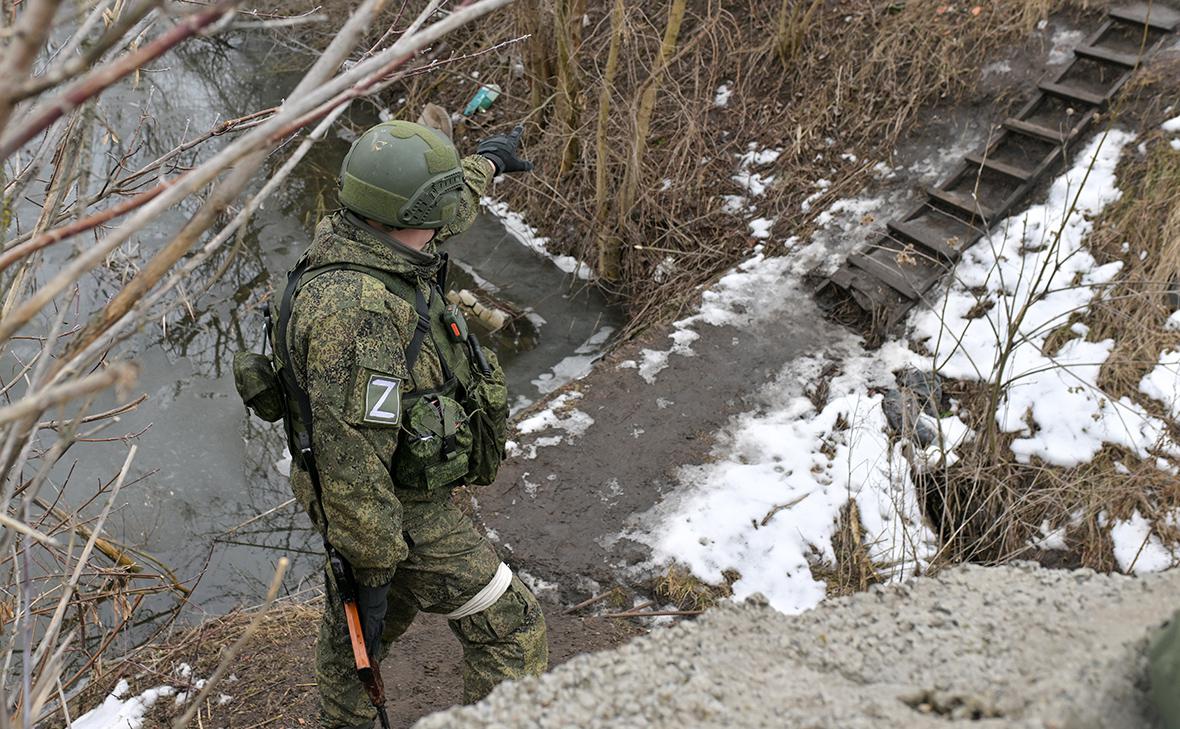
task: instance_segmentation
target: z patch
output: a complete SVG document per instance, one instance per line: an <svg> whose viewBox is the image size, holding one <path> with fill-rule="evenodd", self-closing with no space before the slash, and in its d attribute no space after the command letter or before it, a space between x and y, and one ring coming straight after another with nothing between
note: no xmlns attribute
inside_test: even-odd
<svg viewBox="0 0 1180 729"><path fill-rule="evenodd" d="M379 374L371 374L368 379L365 390L364 413L362 421L366 423L382 425L399 425L401 415L400 390L402 381L398 378Z"/></svg>

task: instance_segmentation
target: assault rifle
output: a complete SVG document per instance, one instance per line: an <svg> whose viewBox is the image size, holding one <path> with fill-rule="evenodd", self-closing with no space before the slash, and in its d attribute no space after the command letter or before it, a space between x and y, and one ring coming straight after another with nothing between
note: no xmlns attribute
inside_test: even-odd
<svg viewBox="0 0 1180 729"><path fill-rule="evenodd" d="M382 676L378 667L372 667L365 641L357 601L357 589L351 566L325 538L324 544L333 577L344 611L358 677L377 712L382 729L390 729Z"/></svg>

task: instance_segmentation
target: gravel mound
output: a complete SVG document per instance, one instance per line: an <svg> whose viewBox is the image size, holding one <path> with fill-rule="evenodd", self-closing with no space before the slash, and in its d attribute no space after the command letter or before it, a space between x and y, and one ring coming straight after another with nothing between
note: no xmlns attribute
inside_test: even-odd
<svg viewBox="0 0 1180 729"><path fill-rule="evenodd" d="M939 575L828 602L801 616L784 616L759 603L720 606L697 620L651 634L612 651L576 658L540 678L502 685L481 703L431 715L415 724L415 729L562 727L790 727L824 728L937 727L968 721L979 727L1132 729L1159 725L1146 700L1147 679L1144 652L1149 634L1180 607L1180 570L1141 578L1042 569L1032 564L990 568L963 566Z"/></svg>

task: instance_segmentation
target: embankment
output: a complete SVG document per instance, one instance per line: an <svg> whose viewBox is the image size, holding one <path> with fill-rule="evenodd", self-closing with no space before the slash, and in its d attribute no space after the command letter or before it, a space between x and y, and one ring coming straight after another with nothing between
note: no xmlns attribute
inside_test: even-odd
<svg viewBox="0 0 1180 729"><path fill-rule="evenodd" d="M579 657L538 679L501 686L482 703L435 714L415 724L416 729L473 729L477 727L840 727L944 727L949 723L970 722L979 727L1154 727L1158 724L1148 704L1144 650L1150 633L1180 607L1180 570L1141 578L1080 572L1046 570L1027 563L1003 567L960 566L943 574L830 601L803 615L785 616L755 602L718 607L700 620L653 633L612 651Z"/></svg>

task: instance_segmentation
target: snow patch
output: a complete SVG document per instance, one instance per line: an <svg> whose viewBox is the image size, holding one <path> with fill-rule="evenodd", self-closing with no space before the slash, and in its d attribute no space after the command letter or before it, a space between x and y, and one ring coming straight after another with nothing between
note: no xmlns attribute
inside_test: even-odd
<svg viewBox="0 0 1180 729"><path fill-rule="evenodd" d="M514 572L528 588L536 595L542 595L546 593L556 593L559 586L555 583L547 581L532 574L523 569L518 569Z"/></svg>
<svg viewBox="0 0 1180 729"><path fill-rule="evenodd" d="M292 456L289 451L289 448L285 445L284 447L283 456L272 465L275 471L285 477L289 477L291 468L293 461Z"/></svg>
<svg viewBox="0 0 1180 729"><path fill-rule="evenodd" d="M548 238L539 235L538 231L527 224L519 213L510 210L507 203L484 197L481 202L488 212L500 219L506 230L523 245L550 260L563 272L574 275L583 280L593 280L595 275L592 269L586 264L571 256L550 253L548 246Z"/></svg>
<svg viewBox="0 0 1180 729"><path fill-rule="evenodd" d="M524 446L515 441L508 441L506 448L510 457L535 458L538 448L557 446L567 437L578 437L585 433L594 422L590 415L573 407L573 403L582 398L582 394L578 392L567 392L553 399L548 408L518 423L516 429L522 436L552 431L561 431L565 434L553 434L536 438L530 443Z"/></svg>
<svg viewBox="0 0 1180 729"><path fill-rule="evenodd" d="M841 226L846 232L872 222L870 214L880 208L884 202L880 197L845 198L835 202L827 209L816 217L816 224L822 227L830 226L834 221L842 220Z"/></svg>
<svg viewBox="0 0 1180 729"><path fill-rule="evenodd" d="M170 686L161 686L150 689L136 696L123 699L130 689L128 682L124 679L119 681L114 690L104 700L103 704L88 712L71 722L68 729L142 729L146 714L160 699L174 696L178 690Z"/></svg>
<svg viewBox="0 0 1180 729"><path fill-rule="evenodd" d="M1172 350L1166 350L1161 353L1159 361L1155 368L1141 379L1139 386L1140 392L1162 403L1167 407L1171 419L1180 425L1180 351Z"/></svg>
<svg viewBox="0 0 1180 729"><path fill-rule="evenodd" d="M1113 546L1114 555L1121 571L1125 573L1144 574L1162 571L1180 564L1180 549L1174 549L1167 546L1153 533L1151 523L1136 510L1129 520L1114 522L1110 530ZM1180 512L1174 512L1164 520L1173 528L1180 526Z"/></svg>
<svg viewBox="0 0 1180 729"><path fill-rule="evenodd" d="M867 388L892 383L892 370L914 360L915 354L894 343L875 353L848 357L843 373L832 379L829 402L819 411L804 392L826 363L817 357L790 364L764 392L765 409L740 416L726 430L712 463L682 468L679 481L697 485L678 500L656 508L653 530L633 537L651 545L655 560L683 562L698 577L716 584L724 580L723 572L734 570L741 575L732 585L736 600L761 592L780 612L795 613L811 608L825 598L826 584L811 576L810 560L835 561L831 545L842 506L851 498L856 501L867 533L866 543L875 545L872 559L892 564L894 577L901 578L935 553L935 537L923 524L915 490L898 444L889 443L880 395L870 395Z"/></svg>
<svg viewBox="0 0 1180 729"><path fill-rule="evenodd" d="M781 154L781 150L768 148L759 149L756 143L750 143L747 152L739 156L739 164L738 173L731 178L736 183L745 189L751 197L758 197L764 194L776 178L772 175L764 175L752 169L756 167L762 167L773 163Z"/></svg>
<svg viewBox="0 0 1180 729"><path fill-rule="evenodd" d="M771 230L776 221L774 218L757 218L749 222L749 226L751 230L751 237L758 239L768 239L771 234Z"/></svg>
<svg viewBox="0 0 1180 729"><path fill-rule="evenodd" d="M997 61L983 67L982 72L983 76L996 75L1001 75L1009 73L1011 70L1011 64L1007 61Z"/></svg>
<svg viewBox="0 0 1180 729"><path fill-rule="evenodd" d="M944 300L932 309L919 310L912 318L912 339L931 351L939 373L950 378L1002 384L1004 392L996 418L1002 431L1020 435L1011 446L1018 461L1026 463L1035 457L1047 463L1067 467L1087 462L1106 444L1122 445L1144 459L1166 432L1166 427L1129 399L1114 400L1097 388L1098 373L1113 347L1113 341L1087 341L1085 327L1065 329L1074 335L1053 352L1045 352L1046 339L1068 325L1073 315L1081 313L1121 269L1120 261L1100 266L1082 244L1093 227L1091 219L1121 196L1114 173L1123 147L1134 139L1129 133L1113 131L1090 142L1071 169L1053 182L1046 201L1000 223L981 241L965 252ZM983 316L975 316L983 303L992 305ZM1004 344L1010 339L1016 343L1005 353Z"/></svg>
<svg viewBox="0 0 1180 729"><path fill-rule="evenodd" d="M1085 33L1079 30L1063 30L1056 33L1052 39L1052 47L1049 54L1048 63L1054 65L1066 63L1074 58L1073 49L1083 41Z"/></svg>
<svg viewBox="0 0 1180 729"><path fill-rule="evenodd" d="M591 372L595 361L604 353L606 343L615 330L611 327L602 327L581 345L576 348L573 354L564 358L551 368L550 372L544 373L531 382L542 396L552 392L568 383L583 378Z"/></svg>
<svg viewBox="0 0 1180 729"><path fill-rule="evenodd" d="M1067 544L1065 539L1066 527L1060 527L1055 529L1050 527L1049 522L1046 520L1041 523L1039 529L1040 535L1031 541L1031 545L1035 548L1048 551L1053 550L1059 551L1067 549Z"/></svg>
<svg viewBox="0 0 1180 729"><path fill-rule="evenodd" d="M729 83L723 83L716 89L714 100L714 106L721 108L727 107L733 92Z"/></svg>
<svg viewBox="0 0 1180 729"><path fill-rule="evenodd" d="M770 316L790 303L777 289L780 279L798 263L786 257L767 258L758 245L753 256L722 277L715 285L703 293L701 306L696 314L673 323L672 348L664 351L649 349L642 349L637 367L639 375L650 384L655 382L656 375L668 366L670 355L693 356L691 345L700 335L691 329L701 323L717 326L730 325L740 327ZM619 364L620 368L628 366L627 362Z"/></svg>
<svg viewBox="0 0 1180 729"><path fill-rule="evenodd" d="M1180 116L1168 120L1161 125L1162 130L1169 133L1180 133Z"/></svg>

